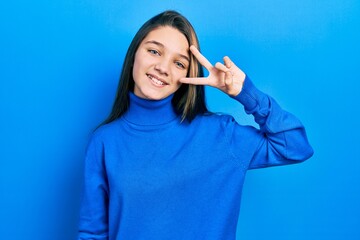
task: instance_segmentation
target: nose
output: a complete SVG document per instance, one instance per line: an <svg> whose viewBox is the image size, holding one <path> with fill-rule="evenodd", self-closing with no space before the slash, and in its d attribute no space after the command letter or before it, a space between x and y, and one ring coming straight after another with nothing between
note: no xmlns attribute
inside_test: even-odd
<svg viewBox="0 0 360 240"><path fill-rule="evenodd" d="M155 70L156 70L160 73L166 76L168 76L169 72L169 62L166 60L164 59L160 61L155 65Z"/></svg>

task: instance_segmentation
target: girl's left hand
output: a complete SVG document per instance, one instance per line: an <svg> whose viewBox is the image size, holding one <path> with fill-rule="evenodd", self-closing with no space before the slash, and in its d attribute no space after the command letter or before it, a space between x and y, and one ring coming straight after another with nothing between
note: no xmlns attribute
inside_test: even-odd
<svg viewBox="0 0 360 240"><path fill-rule="evenodd" d="M202 66L203 66L208 70L209 74L207 77L191 78L181 78L180 81L181 83L198 85L208 85L219 89L227 94L231 96L236 96L241 92L245 78L245 73L234 64L227 56L223 58L224 64L217 62L214 67L200 52L194 45L190 46L190 50Z"/></svg>

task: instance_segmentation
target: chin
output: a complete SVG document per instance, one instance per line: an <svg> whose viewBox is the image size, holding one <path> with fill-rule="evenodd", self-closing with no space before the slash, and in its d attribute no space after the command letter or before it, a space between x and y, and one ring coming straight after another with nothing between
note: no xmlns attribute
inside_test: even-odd
<svg viewBox="0 0 360 240"><path fill-rule="evenodd" d="M161 96L149 96L148 99L151 100L161 100L169 96L170 95L163 95Z"/></svg>
<svg viewBox="0 0 360 240"><path fill-rule="evenodd" d="M169 96L175 92L176 91L171 91L174 89L164 89L166 88L158 89L154 88L151 86L146 86L146 87L134 89L134 94L141 98L142 98L150 100L161 100L168 97Z"/></svg>
<svg viewBox="0 0 360 240"><path fill-rule="evenodd" d="M162 93L164 94L158 93L145 93L144 92L143 97L149 100L161 100L169 96L171 94Z"/></svg>

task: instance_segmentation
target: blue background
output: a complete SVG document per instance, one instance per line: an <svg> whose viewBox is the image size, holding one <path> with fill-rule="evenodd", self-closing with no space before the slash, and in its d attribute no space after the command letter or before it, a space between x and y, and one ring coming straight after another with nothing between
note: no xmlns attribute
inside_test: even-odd
<svg viewBox="0 0 360 240"><path fill-rule="evenodd" d="M272 96L286 109L298 116L306 126L309 139L316 153L308 162L298 165L249 171L245 183L238 232L238 239L360 239L360 189L359 124L360 108L357 94L360 89L360 46L360 0L297 0L187 1L168 1L164 2L79 0L25 1L13 0L0 3L0 202L0 239L74 239L76 235L84 148L91 130L107 116L112 105L125 52L136 31L149 18L166 9L175 9L184 14L193 24L198 33L203 53L214 63L228 54L251 78L258 87ZM231 113L241 124L253 124L252 118L245 115L241 106L219 91L207 88L210 110Z"/></svg>

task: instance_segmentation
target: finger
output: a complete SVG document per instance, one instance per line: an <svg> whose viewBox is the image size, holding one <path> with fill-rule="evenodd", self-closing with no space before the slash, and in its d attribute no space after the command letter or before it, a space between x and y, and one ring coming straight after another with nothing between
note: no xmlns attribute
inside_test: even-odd
<svg viewBox="0 0 360 240"><path fill-rule="evenodd" d="M228 88L232 86L233 82L233 76L231 72L230 71L226 71L228 72L225 72L225 84L226 88Z"/></svg>
<svg viewBox="0 0 360 240"><path fill-rule="evenodd" d="M228 68L224 65L220 63L216 63L215 68L223 72L224 74L224 82L226 86L228 85L232 85L233 81L233 72Z"/></svg>
<svg viewBox="0 0 360 240"><path fill-rule="evenodd" d="M224 62L224 63L227 68L231 68L233 66L233 62L231 60L228 56L226 56L223 58Z"/></svg>
<svg viewBox="0 0 360 240"><path fill-rule="evenodd" d="M231 70L229 69L223 64L219 62L218 61L215 65L215 68L223 72L227 72Z"/></svg>
<svg viewBox="0 0 360 240"><path fill-rule="evenodd" d="M179 79L179 82L187 84L198 85L209 85L209 81L208 78L183 78Z"/></svg>
<svg viewBox="0 0 360 240"><path fill-rule="evenodd" d="M192 53L202 66L203 66L208 70L209 70L213 67L211 63L204 57L194 45L192 45L191 47L190 45L190 50Z"/></svg>

